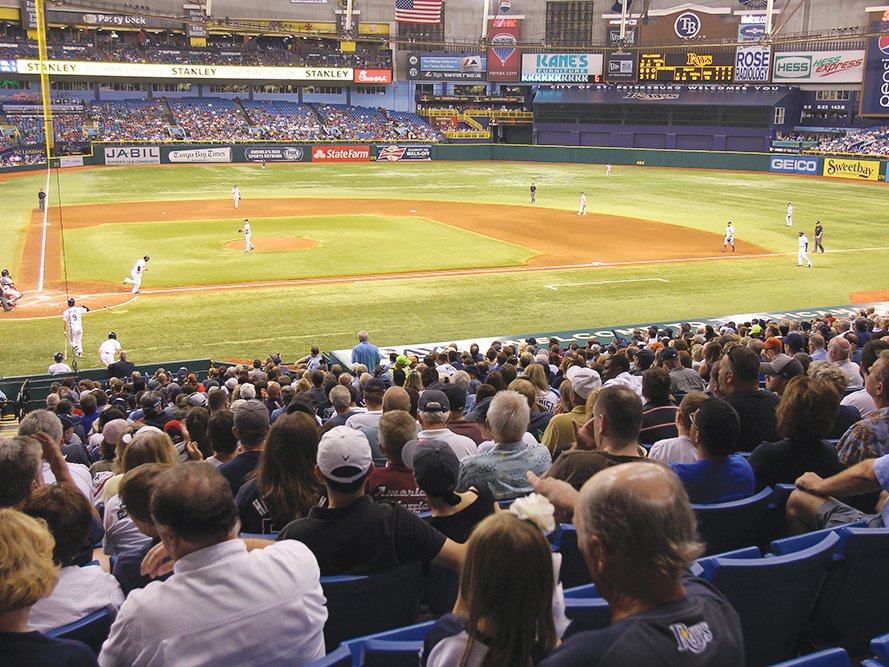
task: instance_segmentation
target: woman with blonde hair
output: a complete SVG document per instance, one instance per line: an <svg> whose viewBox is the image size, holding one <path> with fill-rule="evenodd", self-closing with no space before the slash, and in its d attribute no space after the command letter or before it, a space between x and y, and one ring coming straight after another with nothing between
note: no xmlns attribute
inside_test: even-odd
<svg viewBox="0 0 889 667"><path fill-rule="evenodd" d="M3 664L37 667L54 667L61 664L70 667L94 667L97 663L92 651L80 642L52 638L28 628L31 609L35 603L51 594L57 582L59 571L53 560L54 540L43 522L11 509L0 509L0 619L0 654Z"/></svg>
<svg viewBox="0 0 889 667"><path fill-rule="evenodd" d="M532 363L526 368L522 377L530 381L537 391L537 402L541 404L547 411L554 413L560 398L559 393L549 386L547 376L547 372L543 365L536 363Z"/></svg>
<svg viewBox="0 0 889 667"><path fill-rule="evenodd" d="M559 643L553 611L554 591L556 587L553 558L547 541L538 525L510 511L494 513L478 525L467 543L466 556L461 574L459 594L454 613L440 617L426 639L421 664L425 667L457 666L462 667L530 667L539 661Z"/></svg>

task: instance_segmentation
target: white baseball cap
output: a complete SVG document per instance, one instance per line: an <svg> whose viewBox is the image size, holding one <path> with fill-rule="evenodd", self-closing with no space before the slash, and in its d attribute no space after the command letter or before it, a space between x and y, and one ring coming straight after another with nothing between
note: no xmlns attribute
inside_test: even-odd
<svg viewBox="0 0 889 667"><path fill-rule="evenodd" d="M369 469L372 463L372 452L368 439L361 431L345 426L337 426L324 434L320 440L317 453L317 463L323 475L330 480L343 483L351 483L363 477Z"/></svg>
<svg viewBox="0 0 889 667"><path fill-rule="evenodd" d="M597 372L591 369L577 366L571 366L566 371L565 376L571 383L573 391L579 396L584 399L588 398L594 389L602 386L601 378Z"/></svg>

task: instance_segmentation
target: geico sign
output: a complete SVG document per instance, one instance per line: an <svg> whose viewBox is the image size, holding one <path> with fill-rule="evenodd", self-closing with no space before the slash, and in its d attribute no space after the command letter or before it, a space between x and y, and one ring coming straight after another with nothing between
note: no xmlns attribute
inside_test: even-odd
<svg viewBox="0 0 889 667"><path fill-rule="evenodd" d="M772 157L769 170L779 172L804 173L817 174L818 170L818 159L796 158L784 158Z"/></svg>

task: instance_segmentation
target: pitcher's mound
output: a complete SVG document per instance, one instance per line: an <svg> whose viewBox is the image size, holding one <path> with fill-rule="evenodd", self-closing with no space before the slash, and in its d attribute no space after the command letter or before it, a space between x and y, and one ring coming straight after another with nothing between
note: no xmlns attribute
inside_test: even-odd
<svg viewBox="0 0 889 667"><path fill-rule="evenodd" d="M254 237L251 239L257 251L280 251L310 249L319 245L316 241L299 237ZM245 242L242 238L225 243L225 249L244 251Z"/></svg>

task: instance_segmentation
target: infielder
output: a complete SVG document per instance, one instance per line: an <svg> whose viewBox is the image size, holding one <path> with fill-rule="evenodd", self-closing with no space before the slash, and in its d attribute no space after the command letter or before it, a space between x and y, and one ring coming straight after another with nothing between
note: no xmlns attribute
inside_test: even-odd
<svg viewBox="0 0 889 667"><path fill-rule="evenodd" d="M83 332L82 323L82 318L85 313L89 312L89 308L84 306L75 306L75 299L69 298L67 302L69 307L63 312L63 319L65 327L65 333L71 346L77 357L82 357L82 344L81 346Z"/></svg>
<svg viewBox="0 0 889 667"><path fill-rule="evenodd" d="M534 183L532 182L530 186L530 204L534 204L536 200L536 193L537 189Z"/></svg>
<svg viewBox="0 0 889 667"><path fill-rule="evenodd" d="M812 264L807 255L807 252L809 241L803 231L800 231L798 237L798 266L803 266L803 261L805 261L808 267L811 268Z"/></svg>
<svg viewBox="0 0 889 667"><path fill-rule="evenodd" d="M240 191L237 185L232 188L231 193L232 197L235 210L238 209L241 195L240 196Z"/></svg>
<svg viewBox="0 0 889 667"><path fill-rule="evenodd" d="M249 252L255 249L255 247L251 240L252 236L252 232L250 224L249 219L245 218L243 223L243 227L239 229L239 233L243 232L245 236L245 248L244 253Z"/></svg>
<svg viewBox="0 0 889 667"><path fill-rule="evenodd" d="M145 265L151 259L147 254L145 256L137 260L131 271L131 277L124 279L123 284L132 284L133 286L131 293L138 293L141 285L143 274L147 269Z"/></svg>
<svg viewBox="0 0 889 667"><path fill-rule="evenodd" d="M814 241L815 247L814 251L817 255L817 253L820 248L821 253L824 254L823 239L823 227L819 220L817 221L815 226L814 233Z"/></svg>
<svg viewBox="0 0 889 667"><path fill-rule="evenodd" d="M609 162L609 164L606 164L606 168L605 173L606 176L611 176L612 174L612 166Z"/></svg>
<svg viewBox="0 0 889 667"><path fill-rule="evenodd" d="M117 360L119 353L122 349L120 344L117 340L116 333L112 331L108 335L108 339L101 344L98 351L99 353L99 359L102 365L106 367Z"/></svg>
<svg viewBox="0 0 889 667"><path fill-rule="evenodd" d="M730 246L732 252L735 252L734 235L734 228L732 222L728 220L725 230L724 243L722 248L722 252L725 253L728 246Z"/></svg>
<svg viewBox="0 0 889 667"><path fill-rule="evenodd" d="M786 227L792 227L793 208L791 203L788 202L786 210Z"/></svg>
<svg viewBox="0 0 889 667"><path fill-rule="evenodd" d="M580 198L579 209L577 214L578 216L587 214L586 207L586 200L585 193L581 191Z"/></svg>

